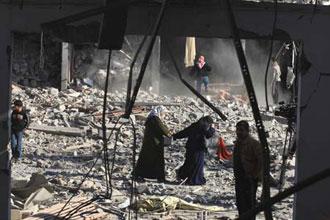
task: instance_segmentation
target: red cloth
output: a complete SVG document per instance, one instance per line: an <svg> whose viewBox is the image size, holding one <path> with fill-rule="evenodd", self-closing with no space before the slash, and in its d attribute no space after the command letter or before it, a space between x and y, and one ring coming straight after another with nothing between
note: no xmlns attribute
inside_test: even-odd
<svg viewBox="0 0 330 220"><path fill-rule="evenodd" d="M228 151L223 139L223 138L220 137L218 143L218 148L217 155L219 159L224 160L230 160L232 157L232 153Z"/></svg>

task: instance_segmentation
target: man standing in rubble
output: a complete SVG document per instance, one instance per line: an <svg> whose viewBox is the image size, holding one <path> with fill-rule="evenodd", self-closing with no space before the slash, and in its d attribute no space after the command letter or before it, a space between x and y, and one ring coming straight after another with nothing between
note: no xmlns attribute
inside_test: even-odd
<svg viewBox="0 0 330 220"><path fill-rule="evenodd" d="M18 159L22 157L23 137L24 133L24 129L27 128L29 121L27 114L23 107L23 104L21 100L16 100L14 103L14 107L13 111L11 115L11 148L12 150L13 158Z"/></svg>
<svg viewBox="0 0 330 220"><path fill-rule="evenodd" d="M272 61L273 76L272 85L272 95L274 104L278 104L279 100L278 101L279 96L279 92L281 88L281 69L276 59L273 56Z"/></svg>
<svg viewBox="0 0 330 220"><path fill-rule="evenodd" d="M234 155L233 159L234 163L235 188L236 196L236 205L240 216L247 211L255 206L256 202L256 194L258 182L262 180L262 148L260 143L256 140L250 136L249 129L250 131L249 125L247 121L239 121L236 126L236 130L237 138L235 142ZM249 219L254 220L255 216Z"/></svg>
<svg viewBox="0 0 330 220"><path fill-rule="evenodd" d="M206 94L208 92L209 76L209 72L211 71L211 67L206 63L205 58L203 55L199 56L197 63L194 66L192 71L192 75L195 77L196 77L196 89L200 94L202 90L202 84L204 85Z"/></svg>

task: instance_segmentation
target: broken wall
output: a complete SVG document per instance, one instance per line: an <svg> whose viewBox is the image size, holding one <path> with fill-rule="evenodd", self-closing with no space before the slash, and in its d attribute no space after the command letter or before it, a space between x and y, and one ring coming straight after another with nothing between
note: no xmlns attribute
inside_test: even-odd
<svg viewBox="0 0 330 220"><path fill-rule="evenodd" d="M24 33L14 32L12 35L12 81L22 85L34 87L47 85L50 86L59 87L61 79L61 68L60 70L61 62L61 43L53 41L53 40L45 34L43 41L43 53L41 50L41 33Z"/></svg>
<svg viewBox="0 0 330 220"><path fill-rule="evenodd" d="M77 79L83 83L93 87L103 89L106 76L106 72L108 59L108 50L104 50L98 49L96 44L74 44L73 61L73 78ZM144 36L128 35L130 36L125 36L125 40L122 49L118 51L112 51L110 70L109 87L109 91L126 91L127 81L132 60ZM158 93L157 87L159 87L156 82L160 82L158 78L160 65L159 62L160 57L156 55L159 50L160 38L155 43L152 56L150 58L142 84L142 90L149 90L150 87L154 87L154 92ZM148 39L140 53L134 67L133 76L133 82L136 80L150 39Z"/></svg>

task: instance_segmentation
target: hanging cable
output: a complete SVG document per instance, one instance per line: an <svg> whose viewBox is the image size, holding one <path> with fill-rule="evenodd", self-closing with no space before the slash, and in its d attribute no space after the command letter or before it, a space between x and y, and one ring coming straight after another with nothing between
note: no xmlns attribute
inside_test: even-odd
<svg viewBox="0 0 330 220"><path fill-rule="evenodd" d="M152 30L151 26L150 26L147 32L144 36L142 41L139 46L133 58L132 62L130 66L129 76L128 80L127 87L126 101L125 112L128 112L129 104L131 99L131 95L133 76L133 72L135 64L140 53L147 39L148 35L150 35Z"/></svg>
<svg viewBox="0 0 330 220"><path fill-rule="evenodd" d="M42 30L40 38L40 51L39 66L40 70L43 70L44 68L45 59L44 58L44 33Z"/></svg>
<svg viewBox="0 0 330 220"><path fill-rule="evenodd" d="M100 152L98 154L94 162L91 167L88 171L84 176L82 180L78 186L74 191L73 194L57 214L56 217L59 217L60 215L70 202L77 194L78 193L82 186L82 185L90 175L93 169L97 163L100 158L102 157L104 151L103 147ZM115 122L114 128L116 128L116 127L118 124L121 117ZM110 134L109 137L110 138L115 130L113 129Z"/></svg>
<svg viewBox="0 0 330 220"><path fill-rule="evenodd" d="M94 202L100 199L99 197L95 197L95 198L90 199L80 204L76 207L68 212L64 217L61 217L65 220L68 220L74 216L72 215L74 215L80 210L87 206L88 206Z"/></svg>
<svg viewBox="0 0 330 220"><path fill-rule="evenodd" d="M270 182L269 184L270 176L270 165L269 150L267 141L266 134L263 123L260 113L255 93L254 88L250 74L244 51L243 50L238 28L236 22L230 0L226 0L227 7L228 11L228 18L230 22L231 32L232 32L234 44L239 62L241 70L247 91L256 125L257 130L260 142L261 142L263 154L263 192L262 201L266 201L270 199ZM266 220L272 220L272 212L271 207L267 207L264 212ZM218 2L221 4L221 1Z"/></svg>
<svg viewBox="0 0 330 220"><path fill-rule="evenodd" d="M265 91L266 109L268 112L269 110L268 91L268 74L270 63L272 56L273 51L274 39L276 29L278 9L278 1L276 0L274 0L274 17L272 31L270 46L270 49L267 63L264 82Z"/></svg>
<svg viewBox="0 0 330 220"><path fill-rule="evenodd" d="M267 209L278 202L310 186L318 182L330 177L330 168L328 168L324 170L301 181L297 183L293 186L279 193L273 197L258 204L253 208L243 214L239 219L248 219L262 211Z"/></svg>
<svg viewBox="0 0 330 220"><path fill-rule="evenodd" d="M131 208L134 200L134 195L136 199L137 197L137 193L139 193L135 190L136 188L136 182L134 176L134 170L136 166L136 157L137 141L136 128L134 124L134 122L131 117L130 120L130 121L133 131L133 141L132 158L132 170L133 174L131 178L131 187L130 202L130 206ZM139 210L135 209L135 216L136 220L138 219L138 211ZM129 210L129 218L127 219L131 219L131 210Z"/></svg>
<svg viewBox="0 0 330 220"><path fill-rule="evenodd" d="M111 164L111 168L110 169L110 164L108 160L107 161L107 167L108 171L107 171L109 176L108 177L108 183L110 191L107 192L109 192L108 195L109 195L108 198L111 199L112 197L113 189L112 182L112 178L114 170L114 167L116 159L117 149L118 143L120 132L121 129L124 124L122 124L119 128L115 138L114 150L112 154L113 158L112 156Z"/></svg>
<svg viewBox="0 0 330 220"><path fill-rule="evenodd" d="M149 59L151 55L154 44L161 25L161 21L162 21L167 3L167 0L163 0L162 3L159 15L158 16L155 24L152 33L151 41L147 49L146 54L143 61L138 78L135 85L134 90L127 109L125 112L125 118L129 118L133 108L135 101L141 85L145 72Z"/></svg>
<svg viewBox="0 0 330 220"><path fill-rule="evenodd" d="M106 187L107 191L106 192L106 196L109 196L109 181L108 179L110 175L109 170L108 155L108 151L107 131L106 122L107 102L107 98L109 82L110 70L111 60L112 50L109 50L108 56L107 67L106 79L105 83L104 92L103 104L102 121L102 133L103 145L104 153L103 151L104 159L105 173L106 183Z"/></svg>
<svg viewBox="0 0 330 220"><path fill-rule="evenodd" d="M61 216L60 215L67 206L76 195L78 191L79 191L82 186L82 185L89 176L96 164L99 158L101 157L102 153L99 153L99 155L95 161L94 162L92 166L89 170L85 175L82 180L78 186L74 191L73 194L60 210L57 214L56 217L56 218Z"/></svg>

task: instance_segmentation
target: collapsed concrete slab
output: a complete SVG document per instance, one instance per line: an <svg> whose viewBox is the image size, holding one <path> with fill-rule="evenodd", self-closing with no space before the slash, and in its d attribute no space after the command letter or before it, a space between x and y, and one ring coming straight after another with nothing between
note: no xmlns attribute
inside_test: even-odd
<svg viewBox="0 0 330 220"><path fill-rule="evenodd" d="M77 136L82 137L86 135L86 129L82 128L76 128L58 127L42 125L35 125L33 124L29 126L30 131L31 130L35 130L36 131L43 132L51 134L61 135L72 136Z"/></svg>

